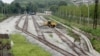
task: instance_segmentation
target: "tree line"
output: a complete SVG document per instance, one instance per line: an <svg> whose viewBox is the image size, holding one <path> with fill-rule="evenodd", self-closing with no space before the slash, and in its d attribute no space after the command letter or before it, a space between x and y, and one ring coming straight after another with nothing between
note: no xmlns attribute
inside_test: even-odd
<svg viewBox="0 0 100 56"><path fill-rule="evenodd" d="M36 12L37 10L37 6L34 4L30 2L26 4L22 5L21 4L21 3L12 2L11 4L3 3L1 0L0 3L0 13L2 13L6 15L9 14L13 14L24 13L25 11L29 13L30 12Z"/></svg>
<svg viewBox="0 0 100 56"><path fill-rule="evenodd" d="M94 18L95 11L94 13L95 8L95 4L83 5L75 6L77 5L70 5L62 3L64 4L60 6L59 5L55 6L56 5L52 6L51 7L50 9L53 13L53 15L60 17L67 20L68 21L73 22L84 25L88 25L93 24ZM98 10L97 14L98 12L98 16L97 20L98 20L97 24L100 25L100 2L98 5Z"/></svg>
<svg viewBox="0 0 100 56"><path fill-rule="evenodd" d="M52 6L52 5L58 5L58 4L60 5L60 4L63 4L61 3L59 4L60 0L58 1L57 0L45 0L45 1L43 1L41 0L41 2L37 2L38 0L36 0L36 2L32 2L35 1L35 0L32 1L31 0L29 0L29 3L28 0L23 0L21 1L21 0L16 0L11 3L11 4L4 3L2 1L0 1L0 13L3 13L3 14L18 14L18 13L24 13L26 11L27 13L30 13L30 12L37 12L38 11L38 12L44 12L45 10L49 10L50 6ZM24 2L27 1L27 2ZM66 3L63 3L66 4ZM31 2L30 1L31 1Z"/></svg>

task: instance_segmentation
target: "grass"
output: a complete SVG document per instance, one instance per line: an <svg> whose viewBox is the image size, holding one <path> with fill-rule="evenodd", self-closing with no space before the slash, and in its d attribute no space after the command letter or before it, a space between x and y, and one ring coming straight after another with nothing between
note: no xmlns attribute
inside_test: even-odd
<svg viewBox="0 0 100 56"><path fill-rule="evenodd" d="M70 30L66 30L68 31L68 35L69 35L75 39L75 41L80 41L80 36L76 34L72 31Z"/></svg>
<svg viewBox="0 0 100 56"><path fill-rule="evenodd" d="M0 14L0 22L1 22L9 17L10 15L9 16L2 14Z"/></svg>
<svg viewBox="0 0 100 56"><path fill-rule="evenodd" d="M0 22L1 22L9 17L13 15L13 16L17 14L11 14L7 15L9 14L3 15L5 14L0 14Z"/></svg>
<svg viewBox="0 0 100 56"><path fill-rule="evenodd" d="M57 40L56 41L57 43L61 43Z"/></svg>
<svg viewBox="0 0 100 56"><path fill-rule="evenodd" d="M5 16L2 14L0 14L0 21L2 21L3 20Z"/></svg>
<svg viewBox="0 0 100 56"><path fill-rule="evenodd" d="M100 40L98 40L94 38L94 39L91 40L92 43L95 50L97 50L100 54Z"/></svg>
<svg viewBox="0 0 100 56"><path fill-rule="evenodd" d="M52 18L70 27L73 26L77 27L82 30L86 32L91 34L93 36L90 37L89 37L94 48L99 52L100 52L100 26L96 29L94 30L91 25L86 26L86 25L79 24L74 22L69 22L65 19L60 18L55 16L49 16L47 17ZM94 37L94 36L96 36L95 39L90 39ZM69 32L69 34L70 34L70 33ZM72 33L72 35L73 35L73 34Z"/></svg>
<svg viewBox="0 0 100 56"><path fill-rule="evenodd" d="M28 42L27 41L24 37L23 35L17 34L13 34L12 33L11 38L13 41L14 42L14 46L13 46L12 50L11 50L14 56L51 56L51 54L40 47L38 45L34 44L34 45Z"/></svg>
<svg viewBox="0 0 100 56"><path fill-rule="evenodd" d="M94 29L90 26L80 26L79 28L84 31L88 33L92 34L92 35L97 37L97 39L100 39L100 27L99 27L96 29Z"/></svg>
<svg viewBox="0 0 100 56"><path fill-rule="evenodd" d="M53 36L50 32L49 36L52 38L53 38Z"/></svg>

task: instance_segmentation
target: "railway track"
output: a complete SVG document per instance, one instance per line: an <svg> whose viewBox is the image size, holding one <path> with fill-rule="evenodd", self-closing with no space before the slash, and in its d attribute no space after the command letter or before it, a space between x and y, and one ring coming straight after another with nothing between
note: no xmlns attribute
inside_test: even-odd
<svg viewBox="0 0 100 56"><path fill-rule="evenodd" d="M25 15L21 15L20 17L16 22L15 28L19 30L21 30L23 29L18 26L18 25L23 17Z"/></svg>
<svg viewBox="0 0 100 56"><path fill-rule="evenodd" d="M69 47L72 48L73 51L74 51L75 53L78 54L79 56L84 55L85 56L88 55L80 48L68 39L67 39L67 37L62 34L62 33L57 30L57 29L54 29L55 33L58 35L60 39L62 40L63 42L65 42L66 44L68 44ZM78 49L78 51L76 49ZM63 37L62 36L63 36ZM63 38L64 37L64 38ZM85 55L84 54L85 54Z"/></svg>
<svg viewBox="0 0 100 56"><path fill-rule="evenodd" d="M55 32L63 42L64 42L70 46L70 48L72 48L73 51L80 56L83 55L86 56L86 55L89 55L85 51L83 51L84 50L76 45L71 41L68 38L56 29L56 28L53 29L53 31L55 31ZM45 22L45 21L48 21L46 19L40 19ZM78 49L78 51L76 51L76 47ZM62 36L64 36L62 37ZM64 37L64 38L63 38Z"/></svg>
<svg viewBox="0 0 100 56"><path fill-rule="evenodd" d="M66 52L68 56L70 54L70 56L76 56L66 51L66 50L64 50L62 48L57 47L57 46L49 42L45 38L42 32L41 32L42 35L40 36L43 37L43 39L39 37L40 41L43 40L42 42L44 42L47 46L48 44L52 46L48 46L51 47L52 49L54 49L59 52L63 54L66 55ZM34 23L37 28L36 29L39 27L38 23L36 22L36 20L33 18L33 21ZM65 54L64 54L65 51ZM47 42L45 43L45 42ZM33 16L32 16L33 17ZM38 30L39 31L39 30ZM39 35L38 35L39 36ZM46 43L47 43L47 44ZM63 53L62 52L63 52Z"/></svg>
<svg viewBox="0 0 100 56"><path fill-rule="evenodd" d="M26 30L25 29L24 33L29 35L33 37L37 40L43 43L49 47L64 55L65 56L76 56L72 54L56 46L46 40L44 41L45 40L40 37L36 36L35 35L31 33ZM16 28L17 29L22 31L24 30L19 27L18 26L19 20L21 20L21 18L20 18L17 23ZM23 23L26 24L27 24L27 19L26 21L25 19L26 22ZM23 26L25 27L26 25ZM42 37L43 37L43 36L42 35Z"/></svg>
<svg viewBox="0 0 100 56"><path fill-rule="evenodd" d="M27 31L28 25L28 15L26 15L25 21L23 27L23 31Z"/></svg>
<svg viewBox="0 0 100 56"><path fill-rule="evenodd" d="M38 36L37 36L32 33L31 33L27 30L28 26L28 15L26 15L25 21L23 27L24 28L20 28L18 25L21 20L23 16L21 16L19 20L15 23L18 23L16 25L16 29L17 29L23 32L28 35L33 37L35 39L43 43L49 47L64 55L65 56L77 56L67 51L62 49L63 48L60 48L57 46L51 43L46 40L43 34L43 32L40 33L41 28L40 30L39 27L39 25L38 24L32 15L32 19L33 23L35 26L35 28L38 34ZM58 30L54 29L55 33L60 36L58 37L64 42L70 46L75 53L79 56L83 55L86 56L88 55L80 48L68 39L66 40L61 37L62 36L66 38L66 36L65 36L60 32ZM76 49L77 48L80 52L77 52ZM42 18L42 20L43 20L43 19ZM71 43L71 44L70 45L70 43Z"/></svg>

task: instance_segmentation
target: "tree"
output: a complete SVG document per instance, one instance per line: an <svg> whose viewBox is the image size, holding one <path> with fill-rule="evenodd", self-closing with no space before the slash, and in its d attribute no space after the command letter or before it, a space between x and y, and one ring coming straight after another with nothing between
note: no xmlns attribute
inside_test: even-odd
<svg viewBox="0 0 100 56"><path fill-rule="evenodd" d="M58 6L54 5L50 7L50 10L55 13L58 9Z"/></svg>
<svg viewBox="0 0 100 56"><path fill-rule="evenodd" d="M12 13L20 13L21 11L21 7L20 3L12 2L10 5L10 9Z"/></svg>
<svg viewBox="0 0 100 56"><path fill-rule="evenodd" d="M0 2L0 12L1 14L4 4L1 0Z"/></svg>
<svg viewBox="0 0 100 56"><path fill-rule="evenodd" d="M38 7L41 8L45 8L45 4L39 3L37 3Z"/></svg>
<svg viewBox="0 0 100 56"><path fill-rule="evenodd" d="M36 4L32 4L31 2L29 3L28 3L26 7L26 11L29 13L32 12L36 13L37 9L37 5Z"/></svg>
<svg viewBox="0 0 100 56"><path fill-rule="evenodd" d="M99 0L95 0L95 5L94 16L93 25L93 29L96 29L97 27L97 22L98 18L97 20L98 16L98 4Z"/></svg>
<svg viewBox="0 0 100 56"><path fill-rule="evenodd" d="M61 6L66 6L67 5L66 1L60 1L58 5Z"/></svg>

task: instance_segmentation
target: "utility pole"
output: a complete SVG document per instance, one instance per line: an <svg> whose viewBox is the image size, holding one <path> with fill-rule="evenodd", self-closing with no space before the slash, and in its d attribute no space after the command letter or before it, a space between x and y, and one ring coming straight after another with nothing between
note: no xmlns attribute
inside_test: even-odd
<svg viewBox="0 0 100 56"><path fill-rule="evenodd" d="M97 29L97 25L98 15L98 4L99 0L95 0L95 5L94 16L93 25L93 29Z"/></svg>

